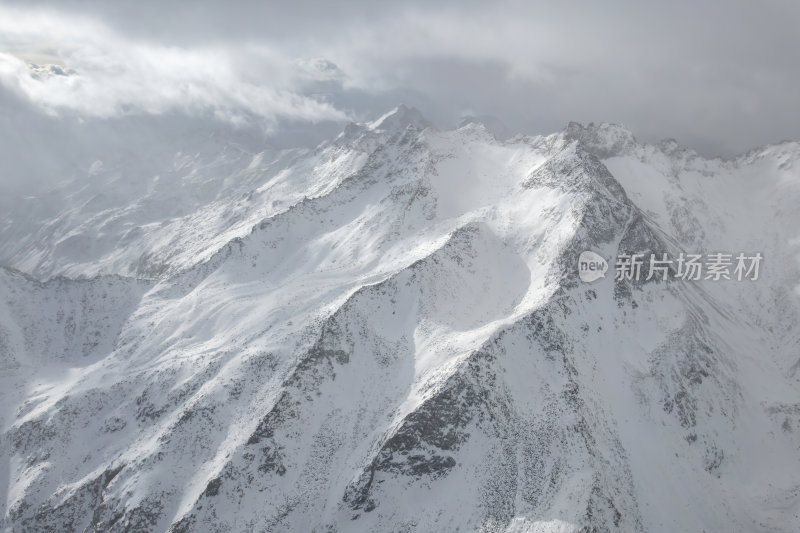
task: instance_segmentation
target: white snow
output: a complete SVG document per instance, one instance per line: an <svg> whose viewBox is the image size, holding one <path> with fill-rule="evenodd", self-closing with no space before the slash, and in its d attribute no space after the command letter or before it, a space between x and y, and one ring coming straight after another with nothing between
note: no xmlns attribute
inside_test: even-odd
<svg viewBox="0 0 800 533"><path fill-rule="evenodd" d="M577 127L552 136L498 141L479 123L440 132L404 105L309 151L244 151L231 145L176 145L161 169L122 169L98 153L89 173L54 195L66 195L56 213L21 208L8 214L0 241L1 262L44 281L0 269L1 507L5 528L34 527L133 527L140 511L152 530L163 531L184 519L228 530L376 530L570 532L593 525L626 531L793 531L800 518L800 336L797 332L799 155L796 143L766 147L731 161L707 160L671 144L641 145L621 126ZM612 234L594 250L611 258L628 228L610 215L639 208L650 230L680 252L763 252L765 260L759 281L646 284L627 297L616 295L613 272L591 285L568 286L562 259L589 231L607 224ZM634 206L590 182L567 186L572 174L541 183L531 177L559 156L579 172L574 138L584 149L596 152ZM599 227L584 227L584 214L599 205Z"/></svg>

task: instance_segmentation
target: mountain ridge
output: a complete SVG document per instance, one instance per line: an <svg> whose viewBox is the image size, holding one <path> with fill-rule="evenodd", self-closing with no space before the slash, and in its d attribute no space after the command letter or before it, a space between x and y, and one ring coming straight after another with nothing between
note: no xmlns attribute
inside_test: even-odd
<svg viewBox="0 0 800 533"><path fill-rule="evenodd" d="M691 158L690 165L652 145L642 145L618 126L570 126L554 135L498 141L487 131L468 126L451 132L417 127L418 115L406 107L400 128L354 126L312 151L286 153L267 163L253 156L210 166L232 172L217 182L190 163L188 175L221 187L190 219L201 223L189 233L141 233L180 249L140 261L136 255L87 255L70 264L50 248L39 265L87 274L87 280L54 279L43 283L4 268L0 277L0 345L18 364L4 379L3 454L3 528L94 531L395 530L567 531L792 530L800 508L797 395L797 303L784 288L798 279L789 230L769 229L776 216L786 229L795 216L787 208L800 192L786 155L766 153L747 165ZM610 260L619 253L695 252L694 244L737 252L759 241L770 266L756 282L614 280L613 260L606 277L588 285L578 278L577 257L589 249ZM754 172L765 173L747 221L735 226L736 193L752 185ZM30 363L57 355L63 342L68 359L60 371ZM118 267L124 273L153 272L151 280L102 275ZM69 293L75 284L97 288L89 300ZM711 185L729 180L729 193L711 196ZM734 489L739 479L748 479L749 491ZM25 251L15 264L34 265ZM41 310L25 311L34 299ZM44 223L57 228L66 218ZM207 153L196 161L218 160Z"/></svg>

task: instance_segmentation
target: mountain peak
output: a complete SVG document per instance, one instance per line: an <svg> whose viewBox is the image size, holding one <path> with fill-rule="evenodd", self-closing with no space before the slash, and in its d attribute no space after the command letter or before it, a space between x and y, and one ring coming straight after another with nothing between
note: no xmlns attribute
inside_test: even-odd
<svg viewBox="0 0 800 533"><path fill-rule="evenodd" d="M590 122L587 126L577 122L570 122L563 131L564 138L568 141L577 140L589 152L601 158L612 157L618 155L623 155L639 144L633 134L623 125L608 123L602 123L598 125Z"/></svg>
<svg viewBox="0 0 800 533"><path fill-rule="evenodd" d="M458 126L459 129L472 124L477 124L482 126L499 140L503 141L510 138L515 134L498 118L491 115L465 115L461 120Z"/></svg>
<svg viewBox="0 0 800 533"><path fill-rule="evenodd" d="M409 125L421 130L433 125L426 120L419 110L401 103L395 108L374 121L368 124L369 129L395 132L405 130Z"/></svg>

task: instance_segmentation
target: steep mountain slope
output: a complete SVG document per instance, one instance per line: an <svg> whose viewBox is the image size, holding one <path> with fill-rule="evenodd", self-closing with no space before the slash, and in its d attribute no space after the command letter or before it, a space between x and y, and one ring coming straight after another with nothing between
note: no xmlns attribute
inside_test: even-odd
<svg viewBox="0 0 800 533"><path fill-rule="evenodd" d="M795 531L800 518L800 394L795 203L800 196L798 144L767 147L732 161L706 160L669 142L642 146L623 127L572 124L554 136L499 140L474 121L455 131L437 132L413 109L401 107L370 124L350 124L341 135L312 151L178 155L172 168L114 202L82 188L75 203L54 218L24 225L9 214L0 249L9 267L0 271L0 345L4 375L0 478L3 524L8 530L59 531ZM758 281L613 280L613 259L621 252L682 252L761 252L766 258ZM577 278L578 255L590 249L612 261L608 276L588 285ZM98 169L97 183L112 184L117 176ZM199 198L184 198L202 184Z"/></svg>

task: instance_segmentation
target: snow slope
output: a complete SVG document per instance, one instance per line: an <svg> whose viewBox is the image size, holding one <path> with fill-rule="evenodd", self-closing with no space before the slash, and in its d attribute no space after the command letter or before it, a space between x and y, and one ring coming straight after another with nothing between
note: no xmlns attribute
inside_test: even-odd
<svg viewBox="0 0 800 533"><path fill-rule="evenodd" d="M224 143L182 146L155 176L129 168L94 167L88 182L67 186L68 200L54 217L22 207L6 215L0 245L0 363L3 367L0 508L8 531L474 531L529 532L610 531L795 531L800 521L800 361L798 354L798 217L800 144L765 147L731 161L706 160L672 142L643 146L622 126L572 124L553 136L498 139L474 120L455 131L437 131L415 110L402 106L371 123L354 125L314 150L244 152ZM761 252L765 258L758 281L616 281L612 275L587 285L577 278L577 256L588 248L610 259L620 252Z"/></svg>

